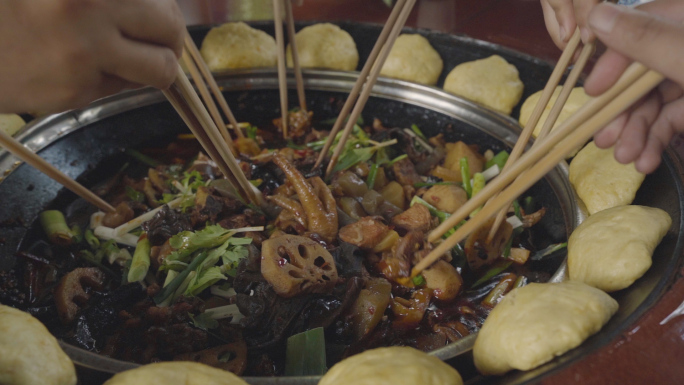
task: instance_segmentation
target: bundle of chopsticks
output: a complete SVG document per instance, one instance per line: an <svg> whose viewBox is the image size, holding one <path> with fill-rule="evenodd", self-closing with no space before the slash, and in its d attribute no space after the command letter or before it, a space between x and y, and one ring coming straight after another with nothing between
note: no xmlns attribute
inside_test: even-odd
<svg viewBox="0 0 684 385"><path fill-rule="evenodd" d="M600 129L663 81L664 77L638 63L633 63L610 90L589 102L568 119L551 131L571 91L594 50L593 43L584 46L534 144L528 152L523 152L546 106L579 47L580 37L577 29L569 42L543 91L540 99L514 147L502 172L429 234L429 242L439 242L431 252L413 268L411 276L415 276L441 258L453 247L492 218L496 218L489 233L492 237L505 217L511 202L544 176L573 151L586 143ZM227 128L234 130L238 138L245 137L192 39L188 35L185 41L184 60L206 104L206 108L179 65L178 76L171 88L163 92L206 151L233 186L237 194L246 201L260 206L263 202L260 192L249 182L234 156L234 143ZM314 167L322 165L343 123L344 129L326 169L326 176L330 175L367 100L391 48L402 29L414 5L417 0L398 0L334 125ZM99 197L49 164L44 160L0 130L0 144L15 155L43 172L105 212L113 212L114 208ZM288 110L281 0L273 0L278 51L278 66L283 132L287 138ZM299 68L295 43L291 0L284 0L300 107L306 111L302 74ZM230 124L225 125L208 89L210 88ZM455 227L482 206L481 210L458 228ZM447 239L442 237L453 229L456 229Z"/></svg>

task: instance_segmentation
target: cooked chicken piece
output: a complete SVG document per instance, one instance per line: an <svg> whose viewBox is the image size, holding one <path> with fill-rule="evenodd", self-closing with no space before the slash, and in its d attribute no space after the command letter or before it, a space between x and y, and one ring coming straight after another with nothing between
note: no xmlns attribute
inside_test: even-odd
<svg viewBox="0 0 684 385"><path fill-rule="evenodd" d="M416 172L414 164L408 159L403 159L396 162L392 165L392 170L395 176L395 180L403 186L408 185L413 186L417 183L421 183L423 181L419 174Z"/></svg>
<svg viewBox="0 0 684 385"><path fill-rule="evenodd" d="M383 239L389 230L388 226L373 217L365 217L354 223L346 226L340 229L339 238L343 241L355 245L364 249L371 249Z"/></svg>
<svg viewBox="0 0 684 385"><path fill-rule="evenodd" d="M397 215L392 218L392 224L401 229L408 231L427 231L431 225L431 216L429 210L424 205L416 204L402 213Z"/></svg>

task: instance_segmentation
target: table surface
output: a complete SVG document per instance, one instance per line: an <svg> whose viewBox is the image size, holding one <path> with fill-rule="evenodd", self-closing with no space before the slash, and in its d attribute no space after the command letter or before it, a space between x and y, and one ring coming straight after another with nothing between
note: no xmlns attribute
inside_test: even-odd
<svg viewBox="0 0 684 385"><path fill-rule="evenodd" d="M612 342L591 355L565 369L542 380L541 383L550 385L569 384L671 384L684 383L684 292L684 270L680 270L672 285L655 306L630 328ZM461 34L498 44L550 61L555 62L560 53L546 33L539 0L419 0L407 23L409 27L425 28L453 34ZM188 24L210 24L239 20L272 20L271 0L179 0ZM312 20L329 21L348 20L362 22L383 23L391 10L380 0L305 0L304 5L294 7L295 18L300 21ZM684 158L684 140L680 137L673 142L673 147Z"/></svg>

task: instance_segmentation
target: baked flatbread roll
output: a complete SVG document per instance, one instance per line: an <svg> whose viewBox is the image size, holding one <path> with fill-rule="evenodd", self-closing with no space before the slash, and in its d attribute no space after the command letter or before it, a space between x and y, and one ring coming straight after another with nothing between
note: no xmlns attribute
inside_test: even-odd
<svg viewBox="0 0 684 385"><path fill-rule="evenodd" d="M203 40L200 51L202 56L209 67L213 71L232 69L263 67L275 67L277 60L277 51L275 39L266 33L241 22L227 23L211 29Z"/></svg>
<svg viewBox="0 0 684 385"><path fill-rule="evenodd" d="M25 124L24 120L20 116L16 114L0 114L0 130L11 136L20 130Z"/></svg>
<svg viewBox="0 0 684 385"><path fill-rule="evenodd" d="M119 373L114 376L103 385L149 385L153 384L174 385L248 385L244 380L230 372L211 367L203 364L192 362L162 362L142 366L138 368Z"/></svg>
<svg viewBox="0 0 684 385"><path fill-rule="evenodd" d="M321 23L306 27L299 31L295 36L300 66L303 68L325 68L346 71L352 71L356 69L359 59L359 57L356 45L351 35L334 24L326 23ZM286 52L287 58L287 67L293 67L291 47L288 43Z"/></svg>
<svg viewBox="0 0 684 385"><path fill-rule="evenodd" d="M453 94L461 96L505 114L509 114L519 101L523 93L524 86L515 67L498 55L494 55L488 58L460 64L453 69L445 79L444 90Z"/></svg>
<svg viewBox="0 0 684 385"><path fill-rule="evenodd" d="M580 281L607 292L619 290L626 288L643 275L651 266L653 252L670 228L672 221L668 213L658 208L628 205L606 209L591 216L574 230L568 241L568 266L570 279Z"/></svg>
<svg viewBox="0 0 684 385"><path fill-rule="evenodd" d="M636 193L646 176L637 171L633 163L623 165L615 160L613 148L607 149L599 149L592 141L583 148L572 161L569 167L569 179L579 197L585 205L590 215L612 207L630 204L634 200Z"/></svg>
<svg viewBox="0 0 684 385"><path fill-rule="evenodd" d="M50 333L43 324L28 313L0 304L0 384L7 385L75 385L77 381L74 365L67 355L62 351L57 341Z"/></svg>
<svg viewBox="0 0 684 385"><path fill-rule="evenodd" d="M568 281L567 282L542 284L534 283L511 291L491 312L478 334L473 351L475 366L484 375L501 375L513 369L529 370L547 362L569 350L579 346L585 339L599 331L618 309L618 303L605 292L580 282Z"/></svg>
<svg viewBox="0 0 684 385"><path fill-rule="evenodd" d="M382 69L380 74L387 77L405 80L428 85L436 85L443 68L443 62L438 52L433 48L425 37L417 34L407 34L399 36L396 40Z"/></svg>
<svg viewBox="0 0 684 385"><path fill-rule="evenodd" d="M455 369L437 358L410 347L389 347L372 349L348 358L334 365L322 378L318 385L418 385L463 385L461 377Z"/></svg>
<svg viewBox="0 0 684 385"><path fill-rule="evenodd" d="M578 110L592 98L586 94L583 87L575 87L571 92L558 117L551 131L553 130ZM523 128L527 123L540 98L543 91L538 91L527 98L521 107L519 121L520 124ZM540 132L552 108L561 92L562 86L557 86L553 93L549 102L543 112L533 132L533 136L536 138Z"/></svg>

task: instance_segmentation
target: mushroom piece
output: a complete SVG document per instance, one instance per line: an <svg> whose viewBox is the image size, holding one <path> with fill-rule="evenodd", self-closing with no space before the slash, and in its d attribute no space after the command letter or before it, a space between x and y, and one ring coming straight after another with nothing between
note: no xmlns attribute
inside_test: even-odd
<svg viewBox="0 0 684 385"><path fill-rule="evenodd" d="M389 231L388 226L373 217L365 217L340 229L339 238L343 241L354 245L366 250L371 249L379 243Z"/></svg>
<svg viewBox="0 0 684 385"><path fill-rule="evenodd" d="M84 286L96 289L102 289L105 277L104 273L96 268L92 267L90 268L77 268L67 274L62 278L55 291L54 297L59 316L63 324L68 325L74 320L79 310L79 305L84 305L91 296L85 291Z"/></svg>
<svg viewBox="0 0 684 385"><path fill-rule="evenodd" d="M333 256L320 244L307 237L292 235L284 235L264 241L262 245L261 268L262 275L271 284L278 295L287 298L306 293L328 293L333 289L338 280L338 275Z"/></svg>
<svg viewBox="0 0 684 385"><path fill-rule="evenodd" d="M439 260L429 268L423 271L422 275L425 280L427 288L432 289L432 293L434 298L441 301L449 301L454 299L459 293L463 283L462 277L452 265L443 260Z"/></svg>
<svg viewBox="0 0 684 385"><path fill-rule="evenodd" d="M464 248L467 261L471 269L476 270L484 266L492 263L503 254L506 244L511 237L513 230L511 225L506 221L502 222L491 242L487 242L488 234L495 220L491 219L482 226L473 232L466 240Z"/></svg>
<svg viewBox="0 0 684 385"><path fill-rule="evenodd" d="M129 221L134 218L134 212L127 202L122 202L117 205L114 212L105 214L102 221L102 225L107 227L114 228L119 226Z"/></svg>
<svg viewBox="0 0 684 385"><path fill-rule="evenodd" d="M237 375L241 375L247 367L247 346L243 340L238 341L228 344L215 347L196 352L180 354L175 356L173 360L180 361L192 361L201 363L231 372Z"/></svg>
<svg viewBox="0 0 684 385"><path fill-rule="evenodd" d="M289 181L293 186L297 194L302 207L306 214L307 224L308 230L319 235L327 242L331 242L335 239L338 229L337 206L334 198L330 190L320 177L313 177L307 180L299 171L280 154L276 154L273 158L274 163L283 171Z"/></svg>

